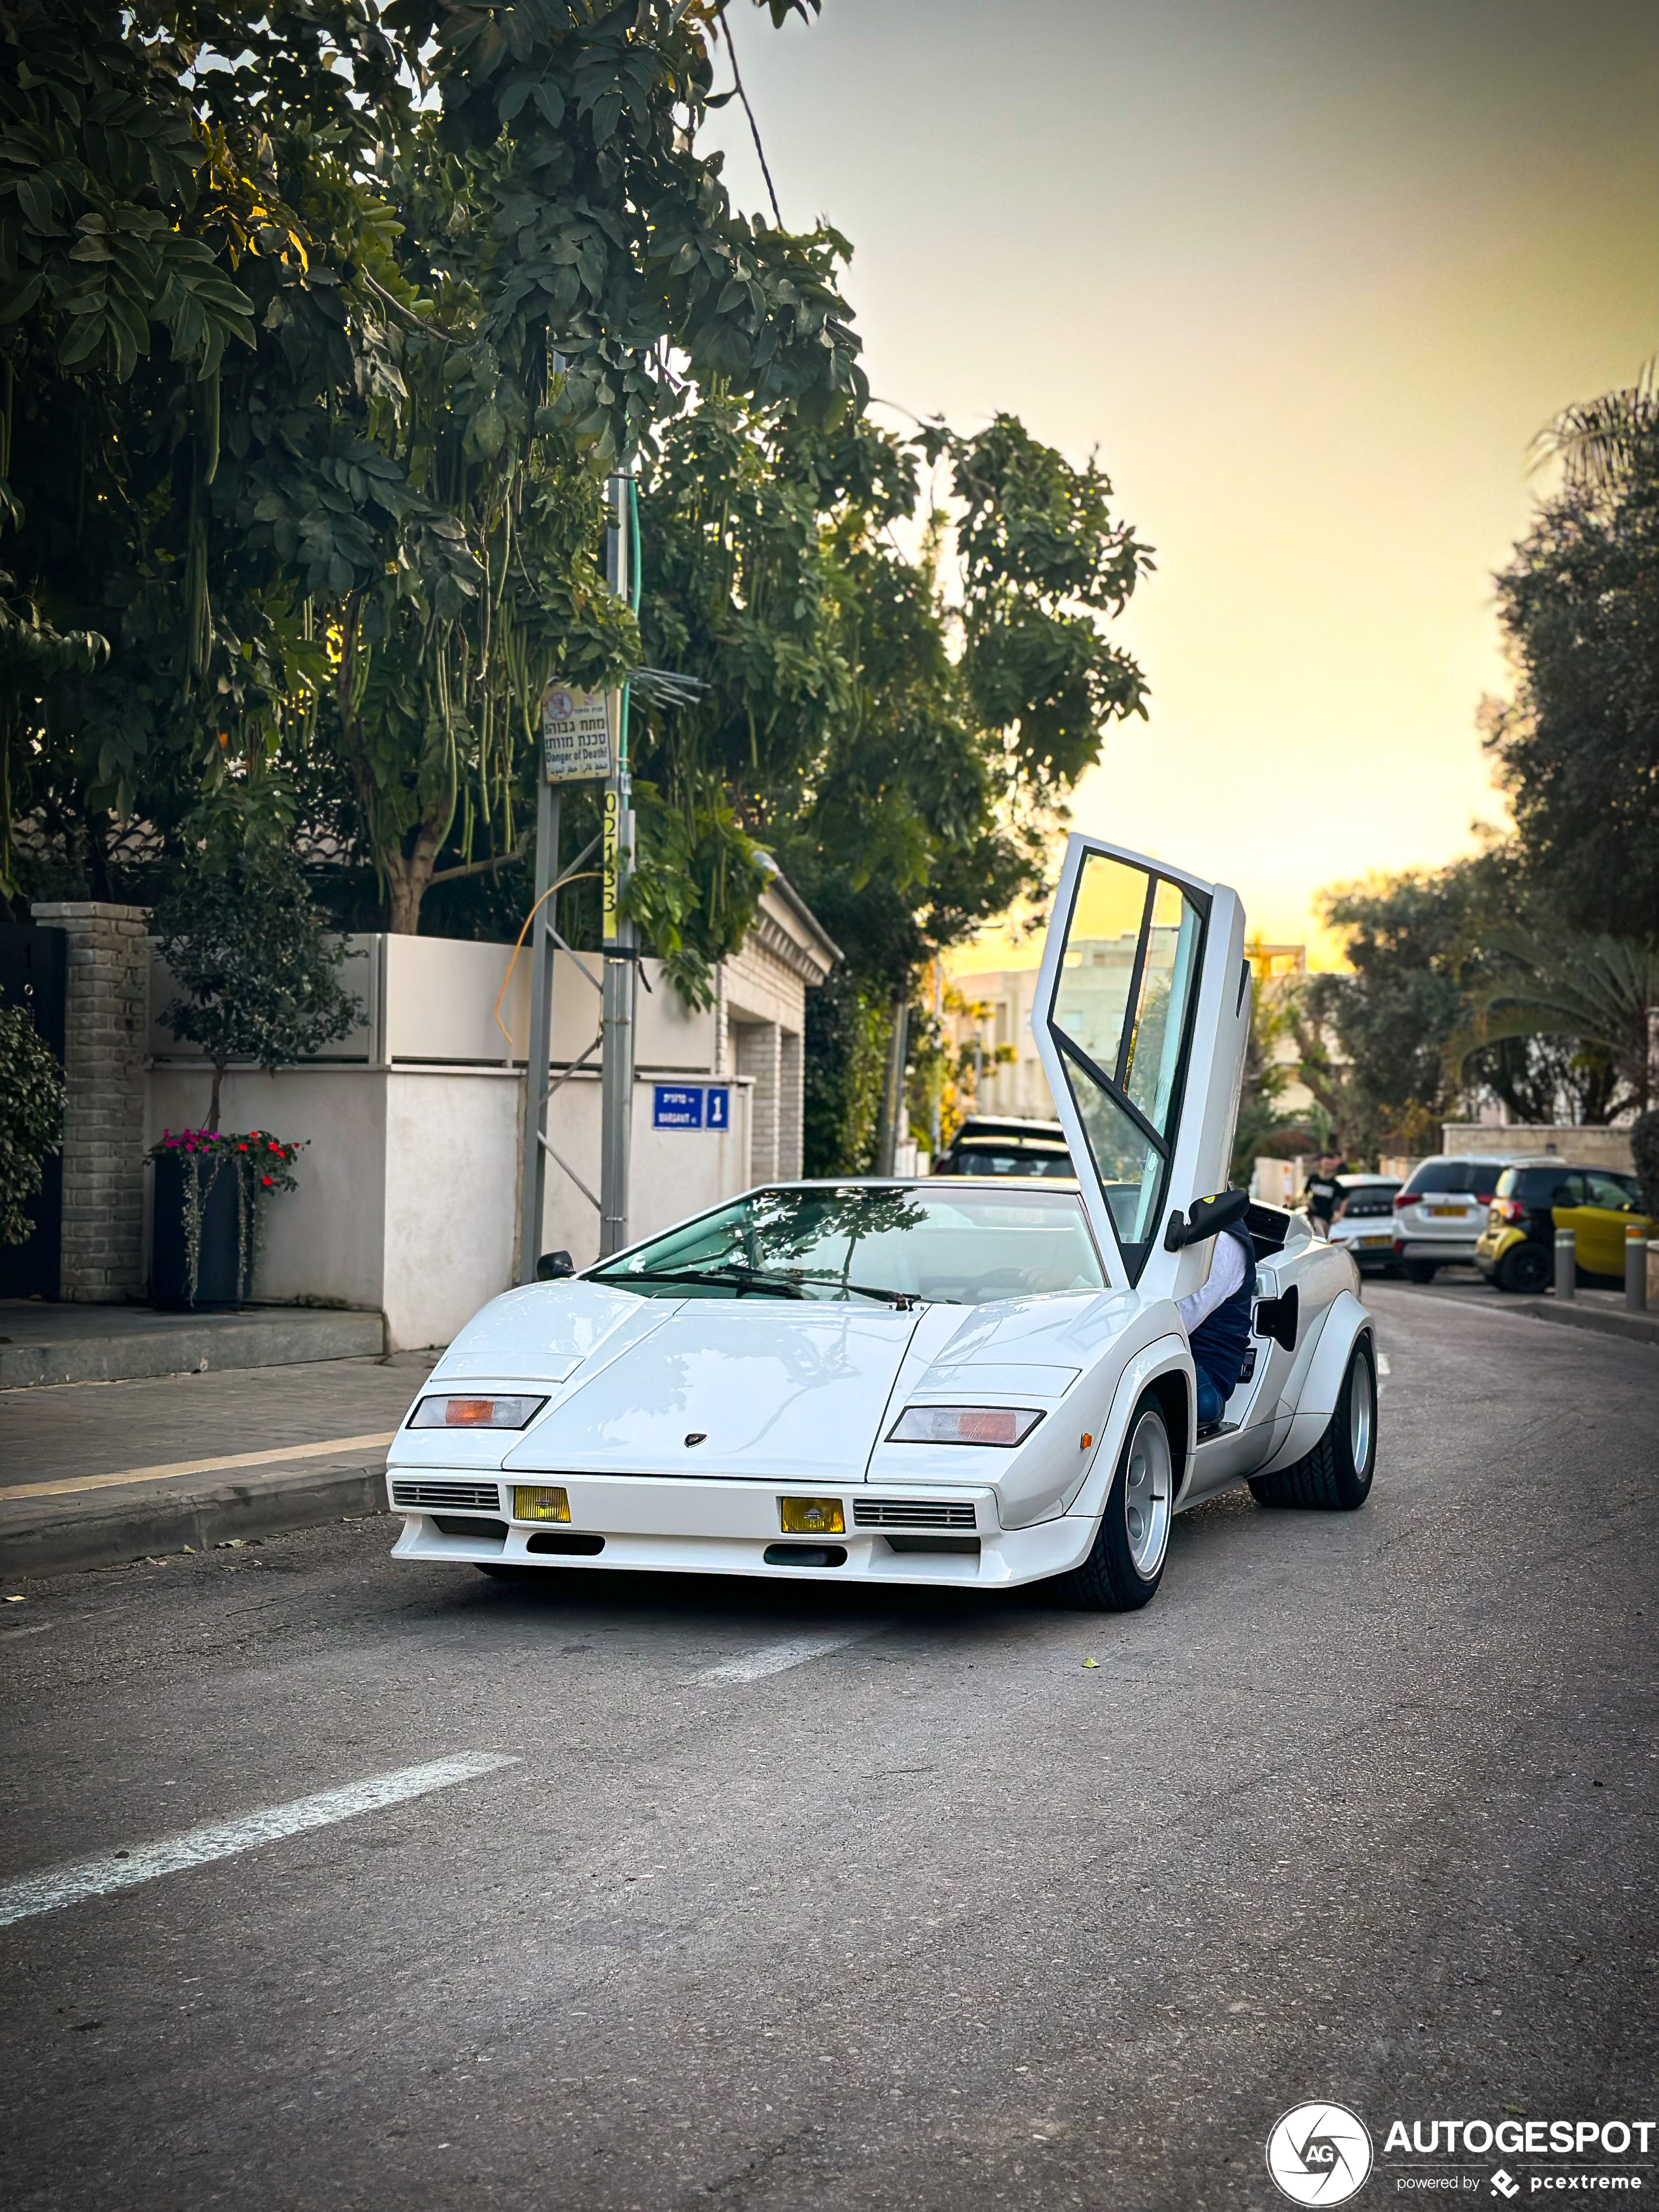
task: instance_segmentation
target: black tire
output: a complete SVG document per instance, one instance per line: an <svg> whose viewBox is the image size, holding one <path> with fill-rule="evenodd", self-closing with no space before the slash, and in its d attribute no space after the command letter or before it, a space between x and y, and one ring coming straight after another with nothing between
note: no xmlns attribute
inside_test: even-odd
<svg viewBox="0 0 1659 2212"><path fill-rule="evenodd" d="M1438 1263L1419 1261L1408 1261L1404 1263L1404 1272L1407 1279L1413 1284L1426 1285L1433 1281L1438 1271Z"/></svg>
<svg viewBox="0 0 1659 2212"><path fill-rule="evenodd" d="M1493 1278L1500 1290L1515 1294L1531 1296L1541 1295L1552 1286L1553 1279L1553 1254L1539 1245L1527 1242L1512 1249L1498 1265Z"/></svg>
<svg viewBox="0 0 1659 2212"><path fill-rule="evenodd" d="M1149 1393L1136 1406L1091 1552L1080 1566L1056 1580L1056 1589L1064 1601L1085 1610L1135 1611L1149 1603L1159 1587L1167 1552L1169 1522L1181 1473L1176 1467L1166 1419L1158 1398ZM1131 1457L1150 1445L1155 1454L1160 1440L1167 1489L1163 1503L1163 1531L1154 1564L1148 1573L1137 1565L1128 1526Z"/></svg>
<svg viewBox="0 0 1659 2212"><path fill-rule="evenodd" d="M547 1570L516 1564L474 1562L477 1572L493 1579L511 1582L528 1582L547 1577Z"/></svg>
<svg viewBox="0 0 1659 2212"><path fill-rule="evenodd" d="M1369 1334L1361 1334L1352 1352L1335 1411L1316 1445L1299 1461L1272 1474L1249 1479L1249 1489L1258 1503L1266 1506L1309 1508L1328 1510L1353 1510L1366 1503L1375 1472L1377 1432L1375 1352ZM1369 1417L1356 1419L1355 1394L1363 1389Z"/></svg>

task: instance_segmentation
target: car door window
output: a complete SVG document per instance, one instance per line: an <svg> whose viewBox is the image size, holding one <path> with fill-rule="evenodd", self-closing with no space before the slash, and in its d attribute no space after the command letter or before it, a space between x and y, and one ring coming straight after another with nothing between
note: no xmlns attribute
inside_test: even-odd
<svg viewBox="0 0 1659 2212"><path fill-rule="evenodd" d="M1608 1174L1590 1172L1583 1177L1587 1194L1582 1202L1595 1206L1621 1212L1632 1208L1632 1194L1620 1180Z"/></svg>
<svg viewBox="0 0 1659 2212"><path fill-rule="evenodd" d="M1206 916L1194 892L1168 878L1105 853L1088 853L1078 878L1048 1024L1078 1111L1132 1279L1139 1276L1159 1214L1180 1109Z"/></svg>

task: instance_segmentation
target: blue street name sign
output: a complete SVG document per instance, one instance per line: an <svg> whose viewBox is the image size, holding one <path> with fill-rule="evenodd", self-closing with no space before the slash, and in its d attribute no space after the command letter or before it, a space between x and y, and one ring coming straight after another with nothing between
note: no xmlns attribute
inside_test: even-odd
<svg viewBox="0 0 1659 2212"><path fill-rule="evenodd" d="M656 1084L653 1087L653 1127L659 1129L726 1132L730 1127L730 1088L726 1085L712 1085Z"/></svg>
<svg viewBox="0 0 1659 2212"><path fill-rule="evenodd" d="M697 1130L703 1127L703 1091L701 1086L659 1084L653 1086L653 1127L661 1129Z"/></svg>

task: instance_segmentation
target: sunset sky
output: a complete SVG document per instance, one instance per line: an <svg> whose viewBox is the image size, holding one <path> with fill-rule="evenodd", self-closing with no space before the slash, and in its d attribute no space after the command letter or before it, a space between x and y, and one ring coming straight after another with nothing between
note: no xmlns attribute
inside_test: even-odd
<svg viewBox="0 0 1659 2212"><path fill-rule="evenodd" d="M1480 696L1504 684L1490 579L1528 520L1528 440L1563 403L1631 380L1659 341L1659 9L1642 0L826 0L821 21L773 33L764 15L733 6L739 56L787 222L827 215L855 244L850 284L877 394L969 428L1004 407L1079 459L1097 447L1123 512L1158 549L1158 566L1118 629L1151 678L1152 721L1116 729L1077 796L1076 825L1234 882L1267 938L1314 940L1318 887L1376 871L1440 862L1469 848L1471 819L1501 815L1474 724ZM735 103L720 118L733 190L751 206L763 189Z"/></svg>

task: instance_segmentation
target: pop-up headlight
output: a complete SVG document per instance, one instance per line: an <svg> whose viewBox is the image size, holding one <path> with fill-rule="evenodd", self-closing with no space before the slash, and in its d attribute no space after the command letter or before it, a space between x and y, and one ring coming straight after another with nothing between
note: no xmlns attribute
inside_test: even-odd
<svg viewBox="0 0 1659 2212"><path fill-rule="evenodd" d="M547 1401L546 1395L432 1395L421 1400L407 1425L416 1429L522 1429Z"/></svg>
<svg viewBox="0 0 1659 2212"><path fill-rule="evenodd" d="M951 1405L923 1405L907 1407L890 1435L888 1441L967 1445L988 1445L1007 1448L1021 1443L1044 1416L1040 1409Z"/></svg>

